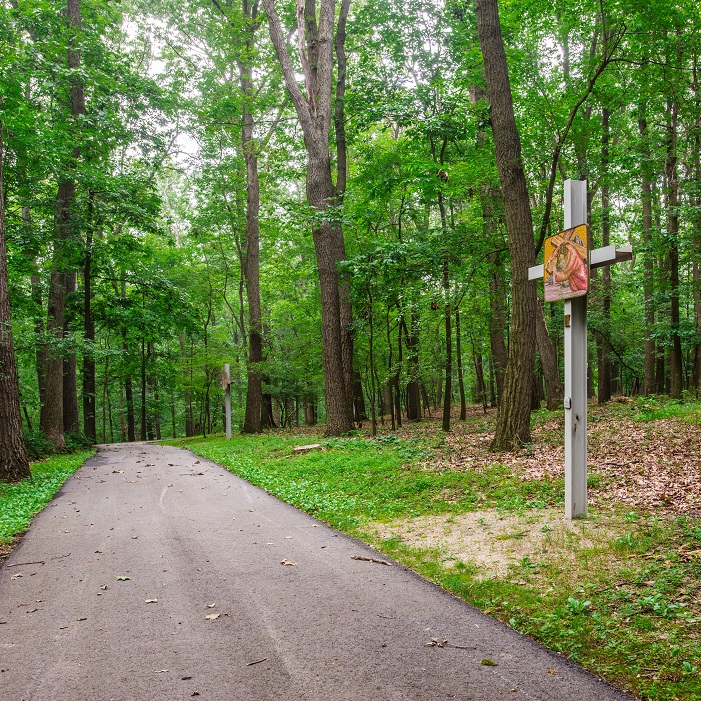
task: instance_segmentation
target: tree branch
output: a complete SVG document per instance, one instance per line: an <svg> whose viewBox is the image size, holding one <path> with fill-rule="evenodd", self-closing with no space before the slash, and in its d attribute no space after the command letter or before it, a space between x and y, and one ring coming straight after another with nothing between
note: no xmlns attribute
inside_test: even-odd
<svg viewBox="0 0 701 701"><path fill-rule="evenodd" d="M561 152L579 109L593 92L596 82L611 61L626 31L624 24L615 39L610 52L605 53L600 64L591 78L584 93L572 109L564 130L558 139L552 157L548 189L546 195L546 207L543 217L538 241L535 250L536 256L540 252L548 228L552 204L553 193L559 159Z"/></svg>

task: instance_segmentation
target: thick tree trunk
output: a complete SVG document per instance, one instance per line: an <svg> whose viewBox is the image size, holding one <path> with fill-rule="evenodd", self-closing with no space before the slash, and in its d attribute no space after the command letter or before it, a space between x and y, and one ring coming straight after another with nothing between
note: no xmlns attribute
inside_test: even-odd
<svg viewBox="0 0 701 701"><path fill-rule="evenodd" d="M10 308L7 261L3 171L4 153L2 137L3 133L3 125L0 119L0 482L17 482L31 475L25 449L20 409L18 377L15 356Z"/></svg>
<svg viewBox="0 0 701 701"><path fill-rule="evenodd" d="M54 255L50 285L47 330L58 346L63 339L64 335L67 274L70 267L68 260L68 250L75 235L71 213L75 192L75 183L72 176L80 153L77 145L73 150L72 161L65 165L64 179L59 184L55 205L55 222ZM65 446L63 411L64 398L63 394L64 374L62 353L57 347L49 350L46 379L46 438L59 450ZM85 101L84 88L80 74L81 56L75 48L77 36L81 29L80 0L67 0L66 20L74 35L69 42L67 53L68 68L71 72L70 83L70 114L74 119L85 113Z"/></svg>
<svg viewBox="0 0 701 701"><path fill-rule="evenodd" d="M506 59L496 0L476 0L478 34L483 58L490 105L491 122L495 145L496 161L504 202L504 210L509 241L512 279L512 315L509 354L504 383L504 393L499 408L495 437L492 446L496 450L507 450L517 448L530 440L530 406L535 348L536 295L534 282L528 280L528 269L535 261L532 220L527 186L522 164L520 140L515 120Z"/></svg>
<svg viewBox="0 0 701 701"><path fill-rule="evenodd" d="M248 34L239 63L239 74L240 86L244 101L242 115L243 126L242 145L246 167L247 191L245 254L244 258L249 320L246 408L242 432L252 434L262 432L262 414L263 404L260 365L263 359L262 316L260 293L260 232L259 227L260 193L257 146L254 136L254 121L249 105L253 97L252 69L251 62L254 34L258 27L257 16L257 3L250 8L247 0L243 0L243 11L248 19Z"/></svg>
<svg viewBox="0 0 701 701"><path fill-rule="evenodd" d="M91 193L88 208L88 227L86 241L86 251L83 271L84 291L84 335L85 347L83 351L83 388L82 392L83 408L83 431L86 437L93 440L96 438L96 368L94 351L95 347L95 326L92 314L92 256L93 234L92 230L94 213L93 208L93 193Z"/></svg>
<svg viewBox="0 0 701 701"><path fill-rule="evenodd" d="M537 315L536 328L537 343L546 390L546 405L548 410L555 410L561 407L564 394L564 389L559 374L556 354L552 345L545 319L542 299L537 299L536 306Z"/></svg>
<svg viewBox="0 0 701 701"><path fill-rule="evenodd" d="M329 143L332 114L332 100L335 0L320 0L318 13L314 0L297 3L299 51L306 95L302 93L273 0L262 0L268 20L271 38L282 69L285 82L301 124L307 155L306 191L308 203L318 217L312 227L320 284L322 320L322 346L327 415L326 434L339 435L353 429L352 400L352 350L349 346L351 318L347 292L340 290L337 264L345 258L345 252L342 229L335 216L325 216L330 206L338 203L338 192L333 184ZM335 44L337 53L342 34ZM347 12L348 3L344 3L341 8Z"/></svg>

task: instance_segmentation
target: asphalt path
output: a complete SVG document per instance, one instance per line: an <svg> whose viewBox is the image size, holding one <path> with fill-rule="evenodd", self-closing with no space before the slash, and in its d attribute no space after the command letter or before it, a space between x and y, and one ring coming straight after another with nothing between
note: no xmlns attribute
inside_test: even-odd
<svg viewBox="0 0 701 701"><path fill-rule="evenodd" d="M337 532L186 450L150 444L105 445L70 479L30 529L0 571L0 698L4 701L174 701L197 698L203 701L455 700L460 701L621 701L631 698L455 598L363 544Z"/></svg>

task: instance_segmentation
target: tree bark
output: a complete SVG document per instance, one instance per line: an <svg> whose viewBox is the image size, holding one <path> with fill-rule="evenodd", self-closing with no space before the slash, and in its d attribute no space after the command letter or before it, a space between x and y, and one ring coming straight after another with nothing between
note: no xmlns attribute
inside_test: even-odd
<svg viewBox="0 0 701 701"><path fill-rule="evenodd" d="M460 397L460 420L466 420L466 400L464 383L462 359L461 326L460 309L456 306L455 315L456 354L457 371Z"/></svg>
<svg viewBox="0 0 701 701"><path fill-rule="evenodd" d="M527 186L522 164L520 140L515 120L506 59L496 0L476 0L478 35L483 58L490 105L491 123L495 146L496 161L504 202L504 210L509 241L512 279L512 316L509 355L504 382L504 394L499 407L495 437L491 446L496 450L515 449L530 441L530 404L534 365L535 343L536 295L534 282L528 280L528 270L535 262L532 220Z"/></svg>
<svg viewBox="0 0 701 701"><path fill-rule="evenodd" d="M253 97L252 68L250 61L253 44L253 35L257 28L257 2L248 13L248 0L243 0L243 10L249 21L247 39L244 43L242 56L239 62L239 78L243 101L242 118L243 122L242 145L246 168L247 190L245 260L246 291L248 300L249 330L246 406L242 432L252 434L262 432L262 414L263 404L260 365L263 359L262 318L260 291L260 234L259 227L260 193L257 146L254 137L254 122L249 105Z"/></svg>
<svg viewBox="0 0 701 701"><path fill-rule="evenodd" d="M73 174L80 154L79 147L74 146L71 162L67 164L63 180L59 183L54 212L55 224L54 255L50 285L47 330L56 347L49 349L46 378L46 437L58 451L65 446L63 413L64 395L63 353L60 348L64 335L67 275L69 271L68 250L75 234L71 212L76 189ZM66 18L71 35L68 42L67 62L70 73L70 114L74 119L85 113L85 101L84 86L80 76L81 56L75 48L81 28L81 15L80 0L67 0Z"/></svg>
<svg viewBox="0 0 701 701"><path fill-rule="evenodd" d="M274 0L262 0L268 19L271 39L283 72L286 86L296 110L303 132L307 156L306 195L308 203L315 215L312 228L320 285L322 320L322 346L327 416L326 434L339 435L353 429L352 400L352 369L349 365L347 344L349 325L345 296L341 294L337 265L346 257L342 230L337 216L329 206L337 203L337 191L333 184L329 143L331 116L335 0L320 0L317 23L317 3L311 0L297 2L299 51L304 77L306 95L302 94L287 48Z"/></svg>
<svg viewBox="0 0 701 701"><path fill-rule="evenodd" d="M14 348L9 295L6 238L4 190L3 174L4 152L2 136L3 132L3 125L0 119L0 482L16 482L30 476L30 471L24 443L19 396L19 386Z"/></svg>
<svg viewBox="0 0 701 701"><path fill-rule="evenodd" d="M82 388L83 410L83 431L86 437L92 440L96 439L96 368L94 351L95 347L95 326L92 314L92 258L94 215L94 193L91 192L88 204L88 223L86 235L86 249L83 269L84 335L85 347L83 351L83 384Z"/></svg>

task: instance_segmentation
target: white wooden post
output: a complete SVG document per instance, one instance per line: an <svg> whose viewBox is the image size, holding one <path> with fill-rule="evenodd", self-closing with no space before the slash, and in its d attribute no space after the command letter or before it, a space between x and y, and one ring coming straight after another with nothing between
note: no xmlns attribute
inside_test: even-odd
<svg viewBox="0 0 701 701"><path fill-rule="evenodd" d="M565 373L564 403L565 415L565 518L570 519L585 516L587 512L587 296L582 296L564 301ZM568 229L587 223L587 181L566 180L564 184L564 228ZM590 268L596 268L632 259L632 246L617 247L610 245L590 251ZM545 273L543 264L529 268L529 280L541 279Z"/></svg>
<svg viewBox="0 0 701 701"><path fill-rule="evenodd" d="M565 429L565 518L569 520L587 515L587 316L587 296L582 296L564 301L565 385L564 389ZM566 180L564 184L564 229L568 229L587 223L587 181Z"/></svg>
<svg viewBox="0 0 701 701"><path fill-rule="evenodd" d="M225 412L226 434L226 439L231 440L232 431L231 430L231 401L230 378L230 365L225 363L222 379L222 385L225 391Z"/></svg>

